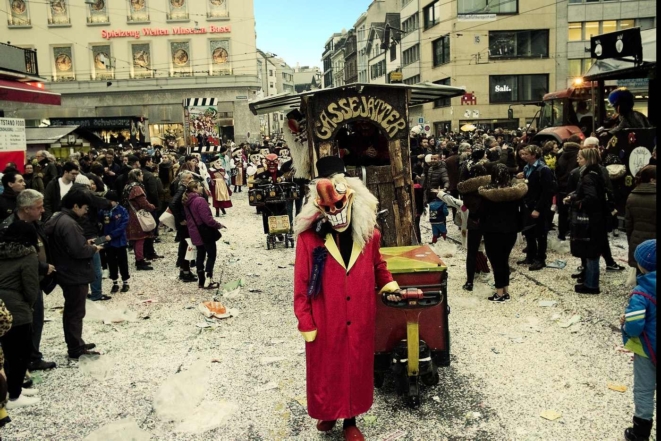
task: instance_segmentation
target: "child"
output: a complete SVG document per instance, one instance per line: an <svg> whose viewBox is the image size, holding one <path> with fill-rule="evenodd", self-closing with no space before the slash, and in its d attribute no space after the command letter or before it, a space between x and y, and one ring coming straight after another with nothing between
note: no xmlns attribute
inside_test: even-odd
<svg viewBox="0 0 661 441"><path fill-rule="evenodd" d="M120 291L118 283L118 268L122 277L123 285L120 292L125 292L129 291L129 286L128 281L130 277L128 266L127 241L126 229L129 221L129 212L119 203L120 199L118 192L112 191L106 192L106 199L111 201L112 207L110 210L104 210L99 214L103 223L103 233L108 241L105 245L105 249L109 271L109 276L113 283L111 293L116 293Z"/></svg>
<svg viewBox="0 0 661 441"><path fill-rule="evenodd" d="M449 213L446 203L439 198L438 189L434 189L430 191L433 195L434 199L429 203L430 217L429 217L433 235L431 244L435 244L439 236L442 236L445 241L447 233L446 223L446 219Z"/></svg>
<svg viewBox="0 0 661 441"><path fill-rule="evenodd" d="M634 386L633 390L635 410L633 420L633 427L625 429L625 440L634 441L648 440L653 425L654 403L654 395L656 387L656 238L642 243L635 250L634 257L642 274L637 279L638 284L631 293L629 303L621 319L624 347L634 352Z"/></svg>

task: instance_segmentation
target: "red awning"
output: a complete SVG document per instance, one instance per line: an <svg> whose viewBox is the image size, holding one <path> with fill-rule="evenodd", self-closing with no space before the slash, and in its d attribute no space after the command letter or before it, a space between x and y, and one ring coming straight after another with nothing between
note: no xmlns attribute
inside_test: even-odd
<svg viewBox="0 0 661 441"><path fill-rule="evenodd" d="M61 95L44 89L43 84L34 82L28 83L0 79L0 102L5 101L32 103L55 105L61 105Z"/></svg>

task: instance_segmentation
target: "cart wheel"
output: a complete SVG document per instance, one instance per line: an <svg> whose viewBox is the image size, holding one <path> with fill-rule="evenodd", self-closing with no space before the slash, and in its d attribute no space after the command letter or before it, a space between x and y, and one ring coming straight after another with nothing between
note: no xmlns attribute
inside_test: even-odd
<svg viewBox="0 0 661 441"><path fill-rule="evenodd" d="M438 384L440 379L438 372L435 366L432 367L433 371L432 372L424 375L420 377L422 383L426 385L427 386L434 386Z"/></svg>
<svg viewBox="0 0 661 441"><path fill-rule="evenodd" d="M376 372L375 370L374 375L374 387L377 388L381 388L383 385L385 380L385 376L384 372Z"/></svg>
<svg viewBox="0 0 661 441"><path fill-rule="evenodd" d="M270 238L271 237L267 236L266 241L267 246L267 250L270 250L271 248L271 243Z"/></svg>

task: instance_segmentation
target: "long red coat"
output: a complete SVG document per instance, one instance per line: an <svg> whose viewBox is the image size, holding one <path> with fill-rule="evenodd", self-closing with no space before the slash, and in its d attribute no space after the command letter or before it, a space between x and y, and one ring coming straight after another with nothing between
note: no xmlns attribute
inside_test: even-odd
<svg viewBox="0 0 661 441"><path fill-rule="evenodd" d="M347 270L332 234L324 240L310 230L301 234L297 240L294 291L294 310L299 323L298 327L308 342L315 329L317 334L314 341L306 343L306 369L308 413L313 419L332 420L353 417L368 411L373 403L373 375L377 287L384 291L389 291L397 287L380 254L380 233L376 229L373 237L361 251L355 243ZM313 249L325 246L328 250L319 296L311 300L307 295L307 289L313 263Z"/></svg>
<svg viewBox="0 0 661 441"><path fill-rule="evenodd" d="M132 241L145 239L153 237L152 232L144 232L141 227L137 215L131 207L127 207L127 211L129 212L129 222L127 228L127 239ZM144 209L150 212L155 211L155 206L149 203L146 197L143 187L138 184L131 189L129 196L129 202L134 209L137 210Z"/></svg>

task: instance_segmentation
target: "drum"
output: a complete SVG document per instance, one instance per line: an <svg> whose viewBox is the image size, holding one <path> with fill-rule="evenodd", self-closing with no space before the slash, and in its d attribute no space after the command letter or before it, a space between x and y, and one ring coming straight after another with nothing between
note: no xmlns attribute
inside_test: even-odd
<svg viewBox="0 0 661 441"><path fill-rule="evenodd" d="M265 205L265 196L263 188L257 187L249 190L249 205L258 207Z"/></svg>

